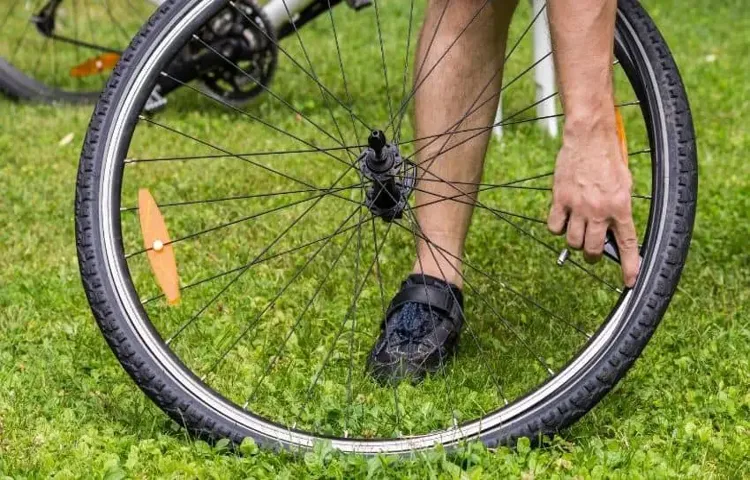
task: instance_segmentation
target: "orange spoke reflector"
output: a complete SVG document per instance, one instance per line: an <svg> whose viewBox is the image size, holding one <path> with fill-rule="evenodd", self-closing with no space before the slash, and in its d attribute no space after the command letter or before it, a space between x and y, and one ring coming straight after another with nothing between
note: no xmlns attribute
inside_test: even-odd
<svg viewBox="0 0 750 480"><path fill-rule="evenodd" d="M615 111L616 127L617 134L620 144L621 150L623 157L623 161L628 165L628 152L627 141L623 119L619 107L615 107Z"/></svg>
<svg viewBox="0 0 750 480"><path fill-rule="evenodd" d="M158 284L170 305L176 305L180 299L179 279L175 257L163 216L149 190L144 188L139 190L138 197L139 218L145 247L150 265Z"/></svg>
<svg viewBox="0 0 750 480"><path fill-rule="evenodd" d="M70 72L70 76L76 78L81 78L96 75L114 68L120 58L120 55L115 53L107 52L95 57L88 59L82 63L71 68Z"/></svg>

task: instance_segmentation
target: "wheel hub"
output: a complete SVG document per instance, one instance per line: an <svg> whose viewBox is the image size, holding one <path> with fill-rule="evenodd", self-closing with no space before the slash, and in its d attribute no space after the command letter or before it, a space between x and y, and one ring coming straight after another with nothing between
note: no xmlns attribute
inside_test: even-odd
<svg viewBox="0 0 750 480"><path fill-rule="evenodd" d="M407 204L408 198L414 186L414 169L406 173L405 162L401 156L397 145L388 143L384 133L379 130L373 130L368 138L368 146L360 155L358 159L360 170L364 177L372 182L366 192L366 205L372 213L385 221L390 222L403 216L403 211Z"/></svg>

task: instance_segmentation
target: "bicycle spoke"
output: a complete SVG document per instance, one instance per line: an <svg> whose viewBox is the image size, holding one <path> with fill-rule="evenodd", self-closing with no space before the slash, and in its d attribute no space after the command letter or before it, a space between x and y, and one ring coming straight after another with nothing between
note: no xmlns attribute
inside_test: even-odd
<svg viewBox="0 0 750 480"><path fill-rule="evenodd" d="M353 231L327 270L322 279L300 313L295 319L290 329L272 358L268 363L261 376L255 384L252 390L244 404L243 408L247 409L248 405L252 403L259 388L284 351L291 337L296 331L304 317L326 283L331 273L335 268L357 233L357 231ZM351 228L355 229L362 223L360 223Z"/></svg>
<svg viewBox="0 0 750 480"><path fill-rule="evenodd" d="M180 287L181 292L218 279L239 271L249 266L253 266L264 263L269 261L298 251L347 232L356 228L361 224L356 224L345 228L337 233L328 235L272 255L248 262L232 268L223 272L206 277L186 285ZM152 302L165 297L163 293L142 301L142 305L146 305ZM368 222L365 219L363 223Z"/></svg>
<svg viewBox="0 0 750 480"><path fill-rule="evenodd" d="M429 168L435 160L444 154L462 145L487 132L495 126L499 126L494 124L484 129L482 129L478 132L466 138L447 148L445 148L448 142L449 141L445 141L439 152L424 160L420 163L430 162L426 168L429 169ZM534 103L523 109L518 111L506 119L506 122L535 106L557 95L557 93L553 93ZM419 149L406 158L409 160L415 156L426 147L424 147ZM504 124L501 121L499 125Z"/></svg>
<svg viewBox="0 0 750 480"><path fill-rule="evenodd" d="M443 148L436 154L426 159L423 163L428 161L433 162L440 156L468 142L490 130L496 127L504 127L527 123L550 118L556 118L563 117L565 114L558 114L511 121L510 120L518 116L528 110L558 95L558 92L551 94L516 112L504 120L489 125L484 127L477 127L460 130L451 131L436 135L429 136L424 138L433 138L433 143L437 138L448 135L449 137L455 133L472 132L478 132L467 138L462 140L448 148L444 148L448 141L444 142ZM410 159L432 143L429 144L419 149L406 158ZM617 108L626 106L637 105L638 103L629 102L626 104L616 104ZM418 140L411 140L410 143ZM484 104L476 108L481 108Z"/></svg>
<svg viewBox="0 0 750 480"><path fill-rule="evenodd" d="M314 144L275 126L244 110L236 107L189 84L181 81L162 71L162 75L178 83L183 87L190 89L209 99L233 110L248 118L272 129L302 143L331 158L345 165L350 165L349 163L325 150L318 147ZM246 156L242 156L223 150L196 138L188 136L190 138L198 142L215 149L221 151L225 154L246 161L250 161ZM139 118L150 123L157 123L141 115ZM347 149L344 145L340 144L343 149ZM329 136L335 140L339 144L339 140Z"/></svg>
<svg viewBox="0 0 750 480"><path fill-rule="evenodd" d="M104 0L105 10L106 14L110 21L120 33L125 42L129 42L132 37L132 33L130 33L118 22L116 17L113 13L113 10L110 4L109 0Z"/></svg>
<svg viewBox="0 0 750 480"><path fill-rule="evenodd" d="M436 331L435 314L429 301L430 296L427 291L427 283L424 272L421 256L419 252L416 229L421 231L418 223L408 207L406 209L407 213L406 217L412 225L411 231L414 243L416 257L421 273L423 283L425 290L425 296L428 300L428 312L432 327L432 331ZM455 414L456 410L454 396L452 395L449 382L445 380L444 384L446 393L446 398L450 399L451 403L451 413L454 426L458 426L458 421ZM439 354L439 369L444 378L447 378L443 356ZM425 357L420 367L422 367L424 363L429 357ZM403 228L407 228L397 222L394 222Z"/></svg>
<svg viewBox="0 0 750 480"><path fill-rule="evenodd" d="M16 41L15 46L11 51L9 58L11 62L13 62L23 41L26 37L31 22L27 22L24 26L22 33L18 40Z"/></svg>
<svg viewBox="0 0 750 480"><path fill-rule="evenodd" d="M292 105L286 100L282 98L249 73L204 41L198 36L194 34L193 39L197 41L224 61L235 69L244 76L254 82L270 95L281 102L285 106L298 115L322 133L333 140L341 146L345 145L344 137L338 138L334 136ZM340 134L340 130L338 124L334 118L334 122ZM330 112L330 106L326 103ZM321 94L323 94L321 88ZM332 111L331 116L333 117ZM326 98L324 94L324 99Z"/></svg>
<svg viewBox="0 0 750 480"><path fill-rule="evenodd" d="M235 220L219 224L205 229L182 236L168 242L163 243L163 246L171 245L191 239L226 228L253 220L268 214L280 211L298 205L309 202L314 200L316 203L326 196L339 191L334 189L333 192L324 191L318 194L310 196L304 199L292 202L257 213L245 216ZM153 247L148 247L126 255L125 258L128 259L147 252L153 250ZM338 187L342 190L350 189L352 187Z"/></svg>
<svg viewBox="0 0 750 480"><path fill-rule="evenodd" d="M292 25L299 44L312 74L315 79L318 78L303 41L295 22L294 16L290 12L286 2L282 1L283 5L288 17L290 25ZM327 109L341 140L342 145L346 143L344 137L337 120L336 119L327 97L322 87L322 85L318 80L317 85L318 85L321 97Z"/></svg>
<svg viewBox="0 0 750 480"><path fill-rule="evenodd" d="M427 59L437 36L439 30L446 13L451 0L446 0L444 4L436 24L422 60L416 72L415 78L420 78L423 69L425 65ZM404 103L404 99L402 99L401 105L405 104Z"/></svg>
<svg viewBox="0 0 750 480"><path fill-rule="evenodd" d="M35 77L37 75L39 67L41 63L42 58L47 55L47 51L51 42L49 42L49 38L45 38L44 42L40 50L40 54L34 64L32 71L32 77Z"/></svg>
<svg viewBox="0 0 750 480"><path fill-rule="evenodd" d="M534 122L547 119L565 117L564 113L540 116L511 121L507 118L498 122L485 126L460 129L448 129L442 133L430 135L399 142L398 145L404 145L426 140L433 140L442 137L460 133L465 133L478 132L483 133L497 127L506 127ZM615 107L620 108L631 106L640 105L636 100L628 102L616 104ZM650 153L650 149L628 153L632 156ZM511 117L515 117L532 107L536 106L537 102L519 112L515 112ZM452 126L454 127L459 124L461 120L465 119L468 115L464 115ZM557 94L554 94L538 102L542 103ZM420 151L419 149L409 156L412 157Z"/></svg>
<svg viewBox="0 0 750 480"><path fill-rule="evenodd" d="M524 234L527 237L533 240L538 244L555 253L559 253L553 246L537 237L528 231L507 218L501 213L489 211L495 216L511 226L519 232ZM592 272L573 259L569 259L568 261L594 279L605 285L615 292L622 293L622 290L614 286L613 285ZM449 185L459 193L458 197L467 196L467 194L450 182L443 179L431 172L432 175ZM475 206L483 205L477 200ZM440 201L445 201L444 199L440 199Z"/></svg>
<svg viewBox="0 0 750 480"><path fill-rule="evenodd" d="M338 35L336 28L332 5L330 0L328 0L328 9L329 17L334 37L339 67L342 76L343 84L349 107L347 110L349 114L352 131L354 138L357 143L361 143L357 134L357 130L354 122L355 116L352 111L353 101L349 90L347 78L344 67L343 60L341 53Z"/></svg>
<svg viewBox="0 0 750 480"><path fill-rule="evenodd" d="M432 242L432 247L438 250L441 255L447 260L449 260L446 255L450 257L454 260L458 261L472 269L492 282L496 285L505 290L529 304L537 308L551 318L564 324L584 336L587 340L593 336L580 326L562 318L554 313L548 308L543 306L539 303L527 295L514 288L509 286L507 282L494 277L488 273L477 267L467 260L458 257L442 247ZM429 240L425 237L419 236L426 242Z"/></svg>
<svg viewBox="0 0 750 480"><path fill-rule="evenodd" d="M549 52L547 54L527 68L505 85L501 87L497 93L491 96L476 107L473 106L481 97L486 89L491 83L492 79L485 86L464 115L460 118L443 134L435 136L427 136L433 138L430 142L424 145L411 154L407 159L414 157L420 152L434 143L440 137L447 135L448 139L443 144L437 154L424 161L430 161L430 165L441 155L460 146L490 130L496 127L517 124L526 123L531 120L523 120L512 122L509 121L532 108L552 99L559 95L559 92L555 92L540 99L500 121L485 127L476 127L477 133L467 138L448 148L445 148L452 137L464 120L478 111L489 102L500 96L504 91L533 68L553 53ZM617 104L616 107L622 107L635 105L639 105L639 101L632 101L621 104ZM564 115L553 115L545 117L539 117L536 119L553 118ZM463 131L471 131L475 129L467 129Z"/></svg>
<svg viewBox="0 0 750 480"><path fill-rule="evenodd" d="M492 189L503 188L518 190L537 191L552 192L552 187L544 187L528 186L509 184L502 184L482 183L453 181L452 184L457 185L464 185L480 187L487 187L487 188L466 192L468 194L478 193ZM434 196L437 196L443 200L452 200L464 195L452 196L444 196L414 187L414 190L424 192ZM652 199L651 195L646 195L634 193L630 198L639 199ZM441 180L435 179L420 178L419 182L428 182L445 183ZM508 212L504 212L497 210L501 213L505 213L512 216L519 216ZM551 176L551 174L544 174L545 178Z"/></svg>
<svg viewBox="0 0 750 480"><path fill-rule="evenodd" d="M422 192L439 198L443 200L448 200L478 208L491 212L510 216L526 220L534 223L546 225L546 220L532 217L495 208L485 205L477 205L470 201L455 199L451 199L447 196L435 193L415 187L414 188L415 191ZM478 192L478 189L464 194L468 196Z"/></svg>
<svg viewBox="0 0 750 480"><path fill-rule="evenodd" d="M380 22L380 15L377 0L373 0L378 36L380 47L380 52L385 85L385 95L387 102L389 114L389 118L393 118L393 110L390 95L390 89L388 77L388 72L385 57L382 32Z"/></svg>
<svg viewBox="0 0 750 480"><path fill-rule="evenodd" d="M159 127L172 133L194 141L210 148L221 152L225 155L233 157L274 174L318 191L318 187L299 179L254 161L252 159L240 156L212 143L202 140L176 129L157 122L140 114L139 119L148 123ZM347 172L353 168L354 164L349 164L342 160L335 157L334 158L347 165ZM339 198L347 200L344 196Z"/></svg>
<svg viewBox="0 0 750 480"><path fill-rule="evenodd" d="M349 416L351 415L350 409L352 402L352 376L354 364L354 339L356 330L357 312L357 303L355 299L353 303L352 319L349 342L349 361L346 384L347 405L349 406L345 414L344 437L348 437ZM363 211L360 209L360 222L357 231L357 247L355 259L354 279L353 286L357 284L359 277L359 271L362 248L362 234L361 221L363 217ZM353 297L356 298L356 288L352 293ZM375 263L378 263L376 258Z"/></svg>
<svg viewBox="0 0 750 480"><path fill-rule="evenodd" d="M455 305L459 305L459 312L463 324L472 337L476 346L483 357L487 358L476 335L474 333L465 315L464 310L452 289L448 290ZM503 391L502 384L494 371L487 362L482 362L486 369L493 379L500 395L506 405L509 403ZM429 251L438 268L443 279L447 278L436 256L431 243L426 241L423 231L420 229L419 237L426 242ZM413 212L409 210L410 221L413 225L418 226L417 220ZM449 265L457 272L459 271L448 261ZM444 259L448 260L444 255Z"/></svg>
<svg viewBox="0 0 750 480"><path fill-rule="evenodd" d="M455 269L456 273L461 277L465 285L469 286L475 294L479 293L477 296L490 308L497 318L501 320L502 324L516 337L523 346L547 371L550 375L554 375L555 372L551 369L544 357L533 351L526 341L516 331L508 320L497 312L493 306L478 292L459 270ZM422 239L430 245L436 245L426 236ZM412 233L416 234L412 229ZM414 223L417 220L413 220Z"/></svg>
<svg viewBox="0 0 750 480"><path fill-rule="evenodd" d="M197 155L142 158L126 158L124 162L127 165L132 164L162 162L219 159L243 157L259 157L306 154L321 153L346 150L354 150L359 151L368 145L353 145L351 146L316 148L310 149L284 150L274 151L227 154Z"/></svg>
<svg viewBox="0 0 750 480"><path fill-rule="evenodd" d="M412 31L414 11L414 0L410 0L409 20L406 38L407 38L405 52L403 74L401 97L402 101L406 95L406 88L408 73L408 68L409 62ZM404 115L400 115L395 129L394 144L399 144L401 129L401 125Z"/></svg>
<svg viewBox="0 0 750 480"><path fill-rule="evenodd" d="M514 186L515 184L540 178L549 177L553 175L552 171L521 179L516 180L502 184L486 184L477 189L475 193L479 193L499 188L510 187ZM415 210L439 203L460 198L467 195L464 191L457 188L452 182L448 182L439 178L434 181L442 182L452 186L452 187L460 193L454 195L448 196L409 208Z"/></svg>
<svg viewBox="0 0 750 480"><path fill-rule="evenodd" d="M474 15L438 59L423 77L416 77L418 83L412 89L410 93L402 103L396 113L397 116L402 115L404 113L409 101L413 98L417 91L434 71L442 60L443 60L471 25L479 16L482 11L488 4L490 0L485 0ZM393 126L396 119L392 116L388 124L383 130L387 132L389 128ZM429 52L425 56L425 60L427 57Z"/></svg>
<svg viewBox="0 0 750 480"><path fill-rule="evenodd" d="M314 389L320 379L321 374L332 355L337 343L343 332L354 308L361 294L368 277L376 262L374 258L364 275L364 279L356 288L356 292L352 301L348 308L341 324L337 330L330 347L327 351L320 368L317 371L313 380L307 390L305 395L305 399L294 423L299 423L301 413L305 411L310 400ZM385 242L391 229L392 223L388 226L381 245Z"/></svg>
<svg viewBox="0 0 750 480"><path fill-rule="evenodd" d="M75 47L76 65L81 65L81 51L80 53L81 46L78 42L79 35L78 34L78 22L73 22L73 37L74 43L70 43ZM76 9L77 0L72 0L73 16L74 19L80 18ZM80 83L82 79L78 78L75 80Z"/></svg>
<svg viewBox="0 0 750 480"><path fill-rule="evenodd" d="M452 127L458 128L464 119L471 115L472 110L481 97L489 87L502 72L505 66L522 41L537 21L546 8L546 2L534 16L530 22L511 48L509 52L505 55L502 66L498 69L483 87L470 106L463 118ZM522 77L535 66L540 62L536 62L505 84L501 88L497 95L501 95L504 90ZM481 105L479 108L496 97L493 95Z"/></svg>
<svg viewBox="0 0 750 480"><path fill-rule="evenodd" d="M92 21L90 5L87 2L85 5L85 11L89 32L89 38L91 44L96 45L97 43L95 35L95 30L93 27L93 21Z"/></svg>
<svg viewBox="0 0 750 480"><path fill-rule="evenodd" d="M239 195L213 198L196 200L182 201L159 203L158 206L161 209L182 206L201 205L236 201L270 197L303 193L325 192L325 189L306 189L299 190L253 194ZM122 212L131 212L138 211L139 207L135 206L123 207L119 210ZM341 187L340 191L362 187L362 183L345 187Z"/></svg>
<svg viewBox="0 0 750 480"><path fill-rule="evenodd" d="M11 16L14 12L17 6L21 1L22 0L14 0L10 5L8 9L6 14L4 15L3 19L0 23L0 31L2 31Z"/></svg>
<svg viewBox="0 0 750 480"><path fill-rule="evenodd" d="M312 79L315 83L329 95L355 119L363 125L368 131L373 129L359 117L332 92L326 86L321 83L317 77L308 71L295 59L273 38L260 29L260 33L291 61L296 66L307 76ZM231 1L228 3L249 21L251 21L244 13L242 10L237 8L235 2Z"/></svg>
<svg viewBox="0 0 750 480"><path fill-rule="evenodd" d="M378 283L378 287L381 309L381 318L385 319L387 312L384 288L382 277L382 270L380 262L380 251L375 222L375 218L374 215L371 219L371 223L373 239L373 246L376 265L376 276ZM393 382L391 382L391 387L393 392L394 404L394 412L395 424L398 431L401 431L401 418L399 409L398 390L397 385ZM389 335L386 339L386 348L390 349L390 338Z"/></svg>
<svg viewBox="0 0 750 480"><path fill-rule="evenodd" d="M652 153L651 149L647 148L647 149L638 150L638 151L629 152L628 154L630 157L642 155L647 154L651 155L650 154Z"/></svg>
<svg viewBox="0 0 750 480"><path fill-rule="evenodd" d="M290 280L279 290L258 315L246 325L246 326L236 338L203 374L201 378L204 380L225 360L228 355L258 324L262 318L276 303L287 290L292 283L296 280L328 245L333 237L332 235L328 240L316 250L313 254L309 256L303 265L298 268ZM346 218L338 228L337 233L355 215L359 208L357 208ZM243 408L248 407L246 403Z"/></svg>
<svg viewBox="0 0 750 480"><path fill-rule="evenodd" d="M249 270L251 265L239 271L235 277L229 282L207 303L202 307L185 323L173 334L169 338L165 343L168 345L186 328L200 317L208 308ZM311 205L290 224L268 245L256 256L254 260L261 258L267 252L311 211L315 208L323 197L321 194L315 201L312 205ZM330 188L332 188L343 178L343 174L333 182Z"/></svg>
<svg viewBox="0 0 750 480"><path fill-rule="evenodd" d="M459 127L463 120L497 96L492 96L476 109L472 110L476 104L504 69L504 66L508 61L512 55L546 8L546 2L534 16L529 24L516 41L514 45L506 55L500 68L496 71L479 92L464 116L448 130L451 130ZM504 90L524 75L542 60L536 62L531 66L515 77L504 86L503 85L497 95L501 95Z"/></svg>

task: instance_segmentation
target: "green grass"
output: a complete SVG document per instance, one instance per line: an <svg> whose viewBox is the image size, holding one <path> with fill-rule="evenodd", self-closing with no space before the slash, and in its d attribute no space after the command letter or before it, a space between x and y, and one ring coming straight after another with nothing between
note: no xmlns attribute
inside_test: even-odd
<svg viewBox="0 0 750 480"><path fill-rule="evenodd" d="M701 166L699 213L690 257L678 292L659 330L628 377L592 412L544 449L491 450L472 444L447 457L441 449L404 459L347 457L321 446L301 459L259 450L244 443L241 456L187 437L135 387L111 354L93 321L81 288L75 256L72 207L78 151L90 110L0 103L0 173L3 187L0 216L0 473L18 478L77 477L279 477L428 476L625 477L644 476L741 477L750 471L750 365L750 349L747 239L750 233L745 213L750 206L750 168L744 158L750 136L743 123L750 96L745 80L748 21L737 17L741 3L700 1L688 6L673 1L648 4L680 65L693 108ZM358 402L348 408L343 381L348 373L348 334L341 337L340 351L305 411L298 411L311 378L328 352L315 343L332 341L351 296L355 255L346 255L308 314L317 321L303 323L290 344L288 354L258 394L252 407L286 421L285 415L300 413L302 425L340 432L346 415L362 435L391 434L396 426L388 410L391 390L378 388L362 375L361 365L379 321L380 299L375 282L369 283L358 306L354 382ZM467 336L462 354L442 378L431 379L422 387L399 386L405 417L401 429L418 434L450 420L449 392L464 396L457 409L468 418L498 404L491 377L474 365L488 361L514 396L543 377L539 367L492 317L492 307L500 309L557 366L581 343L571 332L560 332L476 276L469 278L490 302L484 303L470 290L467 315L493 358L487 359ZM597 289L588 297L575 294L592 285L568 269L562 270L479 211L466 251L480 266L503 274L568 319L574 313L592 329L614 299ZM190 367L205 369L242 326L235 320L250 321L312 251L267 263L237 283L236 293L212 310L176 344L176 350ZM136 188L148 186L160 202L241 193L294 189L293 182L268 183L269 177L237 162L209 163L199 159L200 168L176 169L173 164L138 165L127 171L122 205L134 205ZM232 381L257 377L303 305L345 241L343 235L306 271L270 313L251 341L243 343L221 367L212 384L240 404L247 394L247 383ZM155 120L242 152L291 148L292 142L249 124L246 118L182 90ZM256 228L230 229L199 242L179 244L177 252L183 284L247 261L305 208L306 204L273 214ZM376 123L388 117L381 101L382 83L352 52L368 52L365 58L379 58L376 37L359 34L357 19L341 9L344 60L358 113ZM491 146L485 178L492 182L511 171L515 179L550 164L556 146L531 127L512 131ZM273 90L310 118L329 129L332 122L315 86L282 57ZM283 203L274 197L258 204L195 208L167 215L173 237ZM351 209L337 199L326 200L279 246L279 250L314 239L342 222ZM142 125L129 155L134 157L216 153ZM396 228L383 252L383 275L388 297L408 269L414 241ZM156 303L148 312L161 332L170 332L219 287L193 289L176 310ZM301 122L284 106L265 98L248 109L323 146L333 143ZM343 169L324 157L285 159L284 168L316 184L330 183ZM335 78L336 57L325 57L327 18L304 30L320 78ZM536 216L544 216L545 194L485 196L483 201ZM141 298L158 292L142 258L129 264ZM528 81L505 97L507 112L524 107L533 95ZM386 51L398 52L405 27L405 15L388 25ZM140 246L135 214L122 215L127 252ZM631 150L643 145L635 114L627 114ZM632 161L637 187L648 188L648 168ZM399 80L403 61L390 56L389 72ZM528 57L527 45L509 69L519 72ZM616 268L600 264L598 272L616 282ZM553 279L565 288L549 289L535 278ZM372 259L371 246L360 260L364 270ZM284 44L293 55L299 53L293 38ZM61 146L59 140L73 131L74 142ZM348 115L339 112L342 129L348 132ZM343 83L328 86L343 96ZM623 84L617 99L629 100ZM352 173L341 184L358 182ZM387 226L377 223L380 239ZM647 212L637 212L641 225Z"/></svg>

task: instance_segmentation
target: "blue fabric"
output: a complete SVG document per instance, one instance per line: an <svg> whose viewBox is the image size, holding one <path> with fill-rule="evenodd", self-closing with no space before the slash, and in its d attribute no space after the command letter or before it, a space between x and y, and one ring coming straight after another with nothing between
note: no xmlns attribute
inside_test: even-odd
<svg viewBox="0 0 750 480"><path fill-rule="evenodd" d="M406 303L399 310L393 313L387 323L387 327L388 331L396 334L403 340L410 340L419 339L434 329L439 324L441 320L435 312L430 312L429 306L415 303Z"/></svg>

